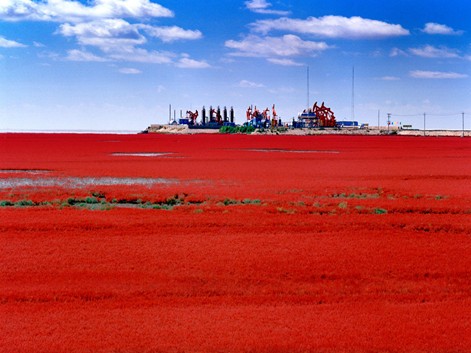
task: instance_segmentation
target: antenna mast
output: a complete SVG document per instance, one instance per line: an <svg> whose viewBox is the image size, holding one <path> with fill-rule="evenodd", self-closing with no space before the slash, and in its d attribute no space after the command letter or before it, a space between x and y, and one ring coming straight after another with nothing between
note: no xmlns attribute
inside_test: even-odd
<svg viewBox="0 0 471 353"><path fill-rule="evenodd" d="M307 111L309 111L310 101L310 93L309 88L310 90L309 83L309 66L307 66L307 104L306 108L307 106Z"/></svg>
<svg viewBox="0 0 471 353"><path fill-rule="evenodd" d="M352 68L352 100L351 115L352 113L351 120L353 121L355 120L354 103L354 78L355 74L354 65Z"/></svg>

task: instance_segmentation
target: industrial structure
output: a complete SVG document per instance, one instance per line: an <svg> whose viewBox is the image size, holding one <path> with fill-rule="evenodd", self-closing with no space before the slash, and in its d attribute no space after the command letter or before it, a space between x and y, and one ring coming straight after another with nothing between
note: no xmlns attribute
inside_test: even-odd
<svg viewBox="0 0 471 353"><path fill-rule="evenodd" d="M184 125L188 125L189 128L200 129L218 129L223 126L235 126L234 119L234 110L232 106L229 111L229 114L226 105L223 109L221 115L221 110L219 106L214 109L211 105L207 112L204 105L201 110L201 120L199 123L197 119L199 115L198 109L194 111L187 110L185 118L180 118L177 124Z"/></svg>
<svg viewBox="0 0 471 353"><path fill-rule="evenodd" d="M319 106L316 101L312 107L307 108L290 121L283 121L276 111L274 103L271 109L267 108L260 110L256 106L250 105L246 111L246 121L242 124L245 126L250 126L257 129L275 128L280 127L297 129L296 128L324 129L327 128L358 128L359 124L355 121L342 121L338 122L332 109L326 106L323 101ZM180 112L180 119L176 120L174 112L173 121L171 118L171 109L169 115L170 125L186 125L191 129L218 129L224 126L236 126L235 121L235 115L233 107L228 110L225 105L221 111L220 105L215 108L211 105L208 110L204 105L201 110L201 115L198 110L187 110L184 118Z"/></svg>
<svg viewBox="0 0 471 353"><path fill-rule="evenodd" d="M316 101L312 108L308 108L298 115L298 120L293 122L293 127L298 128L325 128L327 127L332 128L337 127L337 122L334 113L330 108L325 106L324 102L319 106Z"/></svg>
<svg viewBox="0 0 471 353"><path fill-rule="evenodd" d="M279 118L275 109L275 105L273 104L270 116L270 110L268 107L262 111L261 111L255 106L252 110L252 106L249 106L246 112L246 118L247 120L245 124L257 128L274 128L278 126L283 126L282 123L281 118Z"/></svg>

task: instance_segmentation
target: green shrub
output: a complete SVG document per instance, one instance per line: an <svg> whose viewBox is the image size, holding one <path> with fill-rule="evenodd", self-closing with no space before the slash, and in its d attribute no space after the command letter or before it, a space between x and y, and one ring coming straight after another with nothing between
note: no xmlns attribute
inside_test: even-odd
<svg viewBox="0 0 471 353"><path fill-rule="evenodd" d="M260 204L261 202L261 200L257 199L245 199L241 202L244 204Z"/></svg>
<svg viewBox="0 0 471 353"><path fill-rule="evenodd" d="M163 203L168 206L173 206L180 205L183 201L184 200L180 198L177 194L173 196L175 197L167 198L166 201Z"/></svg>
<svg viewBox="0 0 471 353"><path fill-rule="evenodd" d="M68 198L67 200L67 204L70 205L74 205L81 202L83 201L78 199L72 198Z"/></svg>
<svg viewBox="0 0 471 353"><path fill-rule="evenodd" d="M29 200L20 200L15 203L15 205L21 207L33 206L36 204L33 201Z"/></svg>
<svg viewBox="0 0 471 353"><path fill-rule="evenodd" d="M153 206L152 204L152 209L167 210L172 210L173 207L169 205L163 204L154 204Z"/></svg>
<svg viewBox="0 0 471 353"><path fill-rule="evenodd" d="M95 191L96 192L92 192L92 196L96 197L97 198L105 198L105 194L103 192Z"/></svg>
<svg viewBox="0 0 471 353"><path fill-rule="evenodd" d="M238 133L245 133L249 134L255 131L255 129L253 126L247 125L249 126L222 126L219 131L221 133L231 134Z"/></svg>
<svg viewBox="0 0 471 353"><path fill-rule="evenodd" d="M86 202L84 203L91 204L95 204L99 203L99 200L95 197L86 197L84 201Z"/></svg>
<svg viewBox="0 0 471 353"><path fill-rule="evenodd" d="M223 204L226 206L235 204L239 203L235 200L226 198L226 199L223 200Z"/></svg>

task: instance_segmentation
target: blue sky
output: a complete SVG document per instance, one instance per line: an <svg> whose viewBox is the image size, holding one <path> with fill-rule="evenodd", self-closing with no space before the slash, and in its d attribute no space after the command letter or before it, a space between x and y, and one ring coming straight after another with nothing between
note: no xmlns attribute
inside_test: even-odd
<svg viewBox="0 0 471 353"><path fill-rule="evenodd" d="M310 103L325 101L336 114L338 120L352 119L376 125L379 110L382 126L388 113L392 113L392 120L423 127L423 113L428 113L427 127L461 128L461 113L465 112L467 128L471 130L471 0L378 1L374 0L299 1L289 0L194 1L108 0L73 1L59 0L0 0L0 130L140 130L152 123L167 122L169 103L178 112L199 109L203 106L234 106L237 122L244 122L246 106L253 105L263 108L276 104L278 114L287 121L307 106L306 72L309 65L310 79ZM352 112L352 66L355 70L354 109Z"/></svg>

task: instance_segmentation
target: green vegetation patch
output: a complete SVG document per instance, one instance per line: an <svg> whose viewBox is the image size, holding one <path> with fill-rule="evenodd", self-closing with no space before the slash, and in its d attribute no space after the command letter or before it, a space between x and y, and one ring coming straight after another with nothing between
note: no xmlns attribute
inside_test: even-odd
<svg viewBox="0 0 471 353"><path fill-rule="evenodd" d="M244 133L249 134L255 131L255 129L253 126L247 125L249 126L222 126L219 131L221 133L229 134L240 133Z"/></svg>

